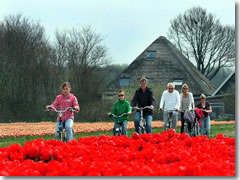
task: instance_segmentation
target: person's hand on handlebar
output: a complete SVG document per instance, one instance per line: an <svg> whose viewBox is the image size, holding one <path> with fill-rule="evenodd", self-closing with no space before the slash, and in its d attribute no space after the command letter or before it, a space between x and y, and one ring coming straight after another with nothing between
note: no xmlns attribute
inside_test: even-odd
<svg viewBox="0 0 240 180"><path fill-rule="evenodd" d="M48 105L46 107L46 111L47 111L51 110L49 108L52 106Z"/></svg>
<svg viewBox="0 0 240 180"><path fill-rule="evenodd" d="M134 108L131 106L130 108L133 113L134 109Z"/></svg>
<svg viewBox="0 0 240 180"><path fill-rule="evenodd" d="M111 116L111 113L107 113L107 116Z"/></svg>
<svg viewBox="0 0 240 180"><path fill-rule="evenodd" d="M76 106L72 108L74 109L73 110L78 113L80 111L80 107Z"/></svg>
<svg viewBox="0 0 240 180"><path fill-rule="evenodd" d="M157 109L159 110L160 113L162 110L162 108Z"/></svg>

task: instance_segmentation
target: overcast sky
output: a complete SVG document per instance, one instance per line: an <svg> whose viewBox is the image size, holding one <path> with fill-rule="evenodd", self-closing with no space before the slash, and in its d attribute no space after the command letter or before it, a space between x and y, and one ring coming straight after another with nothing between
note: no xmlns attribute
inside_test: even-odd
<svg viewBox="0 0 240 180"><path fill-rule="evenodd" d="M5 16L20 13L25 17L30 17L31 20L38 21L46 29L46 33L50 40L53 40L56 29L60 30L73 28L80 28L87 25L91 25L93 29L104 37L104 42L112 59L112 63L119 64L125 63L129 64L148 46L157 38L160 36L167 36L168 29L170 26L170 20L176 18L178 14L183 14L186 10L196 5L208 10L206 11L213 14L220 20L221 25L235 25L235 0L149 0L65 0L0 0L0 21L2 21Z"/></svg>

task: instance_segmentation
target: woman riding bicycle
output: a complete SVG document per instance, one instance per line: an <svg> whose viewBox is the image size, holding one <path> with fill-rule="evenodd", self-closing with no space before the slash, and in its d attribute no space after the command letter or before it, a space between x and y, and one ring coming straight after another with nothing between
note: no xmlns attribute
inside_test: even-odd
<svg viewBox="0 0 240 180"><path fill-rule="evenodd" d="M106 115L111 116L109 115L114 114L115 116L119 116L125 113L127 113L129 116L131 113L131 109L130 104L125 98L125 92L123 90L119 90L118 93L118 101L115 102L111 112L110 112ZM122 135L126 135L127 137L127 128L128 116L121 116L118 123L117 119L115 119L113 131L120 125L118 124L120 121L120 124L122 128ZM115 134L115 132L112 133Z"/></svg>
<svg viewBox="0 0 240 180"><path fill-rule="evenodd" d="M69 82L64 82L61 87L62 94L58 95L55 100L51 105L47 105L46 108L47 109L50 107L54 107L55 109L64 110L69 107L73 107L77 113L78 111L79 113L80 108L78 104L78 101L76 97L71 93L70 94L71 88L71 86ZM62 116L62 122L65 123L66 135L66 141L72 140L73 138L73 132L72 128L74 121L74 115L73 111L66 111ZM60 119L58 115L56 126L55 135L57 140L60 140L57 132L59 131L59 125Z"/></svg>

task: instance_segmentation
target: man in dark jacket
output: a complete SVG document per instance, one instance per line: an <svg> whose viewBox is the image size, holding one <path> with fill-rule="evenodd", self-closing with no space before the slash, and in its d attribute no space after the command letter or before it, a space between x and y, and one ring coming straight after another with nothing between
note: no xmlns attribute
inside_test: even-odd
<svg viewBox="0 0 240 180"><path fill-rule="evenodd" d="M143 110L143 116L146 120L146 133L152 133L152 129L151 125L152 119L153 110L155 103L155 99L153 95L153 93L150 88L147 87L147 79L145 78L141 78L140 81L140 85L141 87L137 90L136 91L134 96L131 102L131 106L134 107L137 105L140 107L150 106L151 108L152 109L147 109L149 108ZM138 134L139 132L139 128L141 116L140 111L137 111L134 120L135 130Z"/></svg>

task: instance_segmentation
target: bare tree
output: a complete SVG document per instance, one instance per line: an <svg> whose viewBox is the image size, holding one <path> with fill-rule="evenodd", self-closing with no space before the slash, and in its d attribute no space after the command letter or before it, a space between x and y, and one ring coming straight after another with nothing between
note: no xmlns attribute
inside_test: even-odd
<svg viewBox="0 0 240 180"><path fill-rule="evenodd" d="M95 33L90 26L83 28L79 30L73 28L72 30L66 30L60 33L56 31L56 47L55 45L56 52L57 62L61 62L62 66L68 69L66 76L66 78L74 84L74 89L78 96L79 100L82 104L86 103L90 100L96 98L100 94L102 86L102 82L103 78L96 70L100 67L105 66L108 62L107 48L102 44L103 40L100 35Z"/></svg>
<svg viewBox="0 0 240 180"><path fill-rule="evenodd" d="M46 98L45 94L51 90L44 88L47 83L50 83L50 75L46 72L51 72L48 68L50 54L51 52L49 48L48 42L45 36L45 30L40 24L32 21L28 18L24 17L20 14L14 16L12 15L5 17L4 21L0 23L0 65L0 82L1 92L0 97L1 115L6 115L7 119L13 119L24 120L37 117L37 111L42 111L42 100ZM44 75L48 74L48 76Z"/></svg>
<svg viewBox="0 0 240 180"><path fill-rule="evenodd" d="M0 120L30 120L39 119L47 116L43 110L44 106L53 100L55 95L59 93L59 86L62 82L67 80L72 83L74 93L78 98L81 105L86 104L85 109L94 104L101 104L102 101L96 102L100 96L104 83L105 76L98 70L108 63L107 49L102 43L103 40L100 35L95 33L90 27L85 27L80 30L74 29L56 33L56 44L50 45L46 37L44 28L38 23L33 22L28 18L24 17L20 14L7 16L0 24L0 87L1 91L0 98ZM91 119L96 120L97 113Z"/></svg>
<svg viewBox="0 0 240 180"><path fill-rule="evenodd" d="M203 74L210 80L215 76L222 67L232 66L235 61L235 31L234 27L230 26L225 26L221 25L219 21L213 15L200 7L193 7L185 12L183 15L179 15L171 21L171 26L170 26L168 35L170 40L172 39L179 50L191 61L196 65L198 70Z"/></svg>

